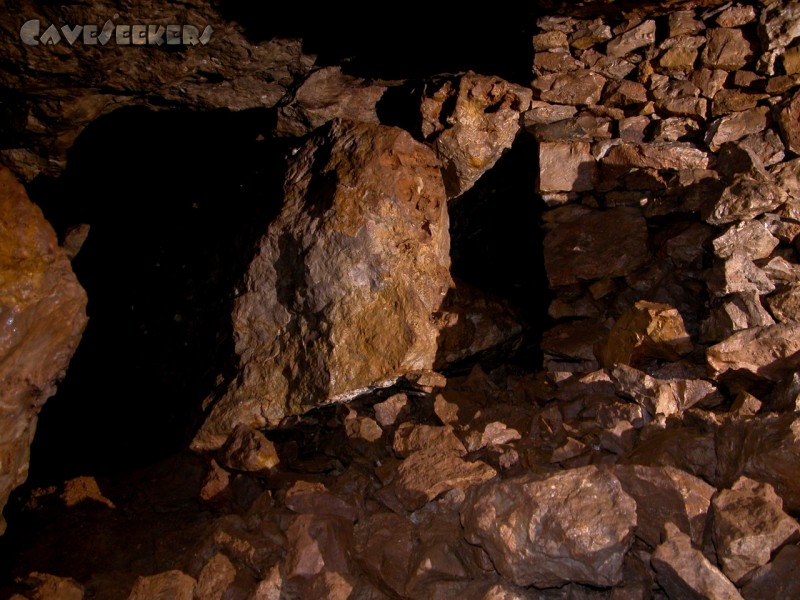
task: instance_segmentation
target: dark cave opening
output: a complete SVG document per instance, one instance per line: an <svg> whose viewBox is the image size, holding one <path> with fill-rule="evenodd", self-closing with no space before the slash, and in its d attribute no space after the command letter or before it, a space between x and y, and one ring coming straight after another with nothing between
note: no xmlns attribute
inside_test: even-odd
<svg viewBox="0 0 800 600"><path fill-rule="evenodd" d="M230 319L231 303L256 239L279 210L289 142L270 138L275 114L269 111L157 112L131 107L102 117L86 129L70 151L68 167L59 179L39 178L29 186L29 193L62 238L72 227L85 222L91 229L72 266L89 296L89 324L63 382L42 411L32 451L28 489L88 473L106 475L157 461L186 447L200 421L202 400L235 372ZM453 276L509 303L521 318L526 329L521 348L512 355L502 354L500 360L531 371L541 365L540 341L550 296L543 267L539 226L541 207L535 194L536 142L523 132L511 150L463 196L450 202Z"/></svg>
<svg viewBox="0 0 800 600"><path fill-rule="evenodd" d="M473 11L429 3L420 11L397 5L388 17L366 14L364 9L339 5L317 6L310 15L308 7L297 4L284 4L277 11L273 5L249 2L245 0L227 0L219 6L223 16L242 24L251 40L262 40L278 37L302 37L304 52L316 54L320 65L341 65L345 72L364 77L380 79L423 78L442 73L454 73L470 70L489 75L494 75L525 85L529 85L533 51L530 40L535 28L536 17L543 12L542 6L530 6L511 14L507 11Z"/></svg>
<svg viewBox="0 0 800 600"><path fill-rule="evenodd" d="M452 272L453 276L509 303L522 320L525 333L518 353L507 358L529 371L542 367L542 355L539 346L543 332L551 322L547 310L552 297L544 267L541 220L544 205L535 190L538 165L537 143L533 137L523 132L517 138L514 144L472 188L450 203Z"/></svg>
<svg viewBox="0 0 800 600"><path fill-rule="evenodd" d="M85 222L91 229L72 267L88 294L89 325L58 392L43 409L32 449L30 482L33 486L87 473L107 473L156 460L185 447L199 417L200 403L231 365L230 303L254 240L280 208L285 148L258 135L270 129L271 114L265 111L192 113L183 111L158 113L131 107L100 118L86 129L70 151L68 167L59 179L37 179L28 187L31 198L38 203L61 237L71 227Z"/></svg>

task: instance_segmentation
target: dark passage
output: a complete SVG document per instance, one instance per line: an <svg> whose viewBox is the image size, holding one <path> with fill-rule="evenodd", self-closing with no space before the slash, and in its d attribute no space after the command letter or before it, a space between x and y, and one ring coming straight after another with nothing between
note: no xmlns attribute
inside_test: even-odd
<svg viewBox="0 0 800 600"><path fill-rule="evenodd" d="M251 40L262 40L274 37L302 37L305 52L318 55L318 65L342 65L344 71L364 77L399 79L421 77L469 70L498 76L526 85L530 83L533 52L531 41L537 16L543 12L541 2L517 11L474 11L453 5L428 3L420 10L401 3L388 7L388 14L372 12L367 9L344 6L340 3L316 6L312 9L299 3L285 4L277 9L274 4L258 3L247 0L226 0L219 5L223 15L242 24Z"/></svg>
<svg viewBox="0 0 800 600"><path fill-rule="evenodd" d="M450 203L452 275L509 302L519 313L525 323L525 335L519 355L514 359L527 369L541 368L541 352L539 348L542 333L549 322L547 312L552 296L548 286L542 253L542 232L540 224L544 204L535 192L537 165L537 147L534 138L523 133L518 137L513 146L470 190Z"/></svg>
<svg viewBox="0 0 800 600"><path fill-rule="evenodd" d="M258 141L257 136L270 128L269 113L254 111L235 114L223 111L202 114L125 109L99 119L82 134L70 153L68 168L59 180L36 180L28 190L60 235L76 224L88 223L92 230L72 266L89 296L89 326L56 396L44 407L33 446L29 486L39 485L80 474L99 474L149 462L185 447L199 414L201 400L212 390L217 376L231 366L232 350L229 320L232 291L240 278L255 236L262 232L280 205L284 149L274 142Z"/></svg>

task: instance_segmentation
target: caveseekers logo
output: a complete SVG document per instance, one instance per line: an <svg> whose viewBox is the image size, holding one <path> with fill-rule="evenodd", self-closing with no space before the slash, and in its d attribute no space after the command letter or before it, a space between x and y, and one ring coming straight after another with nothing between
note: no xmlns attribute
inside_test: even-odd
<svg viewBox="0 0 800 600"><path fill-rule="evenodd" d="M142 46L181 45L185 46L206 45L210 40L213 30L211 26L206 26L201 32L199 28L191 25L116 24L108 19L102 27L93 24L83 25L64 24L58 27L52 23L42 31L42 23L37 18L24 23L20 29L20 39L24 44L32 46L44 45L55 46L63 42L71 46L78 42L88 46L99 45L104 46L113 38L117 46Z"/></svg>

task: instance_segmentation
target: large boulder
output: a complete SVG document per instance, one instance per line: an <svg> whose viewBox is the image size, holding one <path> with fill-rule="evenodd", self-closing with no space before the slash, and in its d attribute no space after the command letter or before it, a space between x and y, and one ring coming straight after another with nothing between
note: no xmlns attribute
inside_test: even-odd
<svg viewBox="0 0 800 600"><path fill-rule="evenodd" d="M522 586L552 587L574 582L598 586L610 586L620 583L623 559L632 542L637 521L636 502L624 491L618 479L609 471L590 466L557 473L543 479L528 475L506 480L492 480L472 490L460 513L467 541L482 546L502 576L513 583Z"/></svg>
<svg viewBox="0 0 800 600"><path fill-rule="evenodd" d="M307 142L292 160L286 179L284 207L258 243L233 312L235 347L239 362L238 374L213 408L192 444L196 450L217 449L239 423L258 428L321 404L346 400L365 390L391 383L408 371L432 368L436 357L438 330L435 315L451 285L447 204L439 164L434 152L398 128L335 120Z"/></svg>
<svg viewBox="0 0 800 600"><path fill-rule="evenodd" d="M55 234L38 207L29 201L23 187L6 168L0 166L0 399L0 511L5 504L11 491L27 479L29 448L35 432L38 413L47 399L55 393L55 383L62 377L79 342L86 323L86 295L73 273L66 252L59 247ZM0 516L0 534L5 528L5 522Z"/></svg>

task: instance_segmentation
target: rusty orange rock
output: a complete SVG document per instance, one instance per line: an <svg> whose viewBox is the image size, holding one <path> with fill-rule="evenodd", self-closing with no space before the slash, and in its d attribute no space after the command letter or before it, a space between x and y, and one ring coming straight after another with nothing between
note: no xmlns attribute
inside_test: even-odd
<svg viewBox="0 0 800 600"><path fill-rule="evenodd" d="M55 393L55 383L62 377L79 342L87 321L86 312L87 297L77 280L64 250L58 246L56 235L39 208L29 201L23 187L6 168L0 166L0 398L0 509L4 506L11 491L27 479L29 449L36 427L37 415L47 399ZM5 529L5 522L0 516L0 533Z"/></svg>

